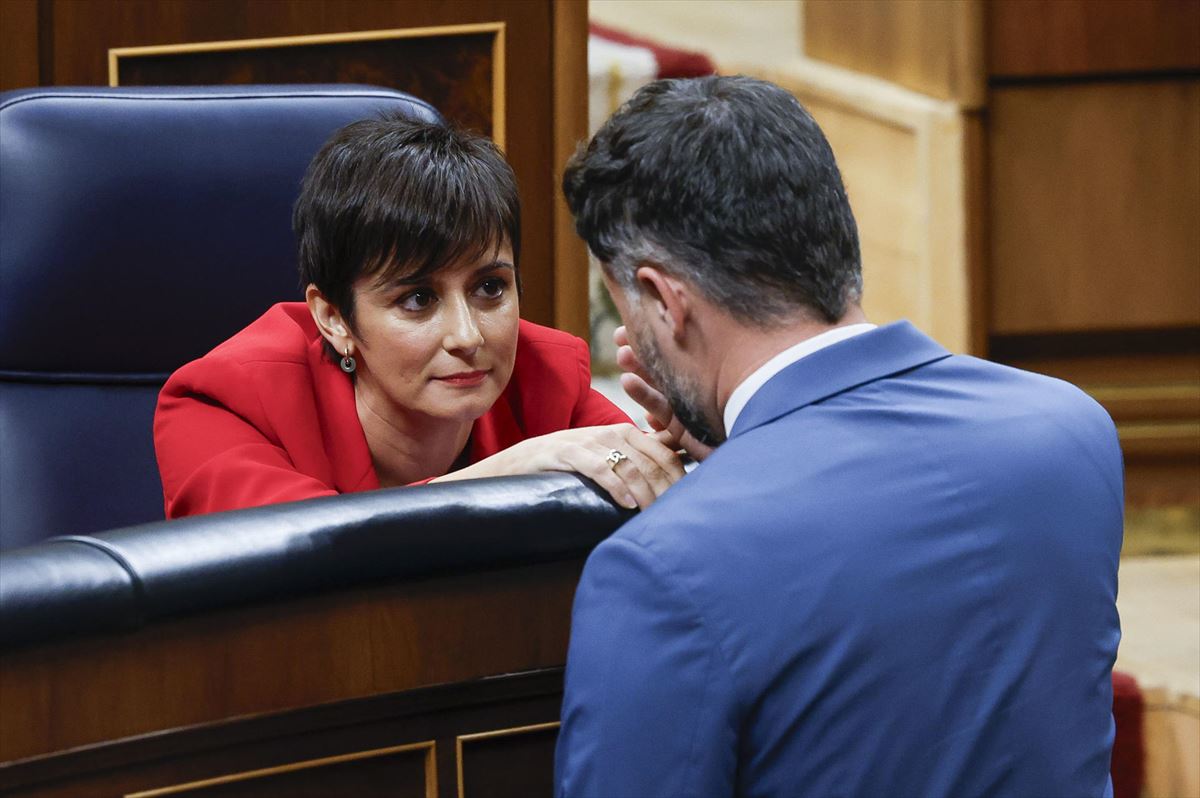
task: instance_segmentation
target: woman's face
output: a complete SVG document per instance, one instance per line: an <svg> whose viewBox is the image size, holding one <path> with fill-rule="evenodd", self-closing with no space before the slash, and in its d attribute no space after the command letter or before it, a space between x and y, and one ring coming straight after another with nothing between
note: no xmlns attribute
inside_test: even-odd
<svg viewBox="0 0 1200 798"><path fill-rule="evenodd" d="M379 414L419 414L449 421L471 422L483 415L499 397L512 375L517 342L519 311L512 248L507 244L476 259L449 264L419 281L378 285L373 278L359 278L354 287L357 335L352 336L357 363L356 386L357 397Z"/></svg>

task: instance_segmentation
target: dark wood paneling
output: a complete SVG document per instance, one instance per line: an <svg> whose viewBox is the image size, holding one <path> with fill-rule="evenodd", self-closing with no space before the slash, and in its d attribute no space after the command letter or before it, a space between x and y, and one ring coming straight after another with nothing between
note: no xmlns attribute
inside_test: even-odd
<svg viewBox="0 0 1200 798"><path fill-rule="evenodd" d="M287 796L291 798L328 798L341 795L352 795L356 798L395 798L400 795L415 798L434 798L436 793L432 779L431 751L418 749L386 754L367 752L329 759L293 763L264 770L232 773L201 781L166 786L131 794L127 798L166 798L173 795L182 798L264 798L268 796Z"/></svg>
<svg viewBox="0 0 1200 798"><path fill-rule="evenodd" d="M581 563L565 562L410 584L390 585L207 614L153 625L133 633L67 641L4 653L0 664L0 762L161 730L484 676L560 665L565 661L571 601Z"/></svg>
<svg viewBox="0 0 1200 798"><path fill-rule="evenodd" d="M0 0L0 91L37 86L39 81L38 0Z"/></svg>
<svg viewBox="0 0 1200 798"><path fill-rule="evenodd" d="M43 0L38 30L42 40L40 82L55 85L108 85L107 50L117 48L495 22L506 23L505 111L507 122L506 154L520 182L523 216L522 268L523 276L522 316L541 323L556 324L586 337L586 279L556 281L556 273L586 272L586 251L574 235L564 239L555 217L557 153L586 134L585 119L569 117L568 129L556 126L556 97L555 70L576 61L553 56L568 49L586 52L586 27L579 24L558 24L556 15L572 13L556 9L555 0L458 0L448 3L377 0L350 2L335 0ZM337 72L362 80L356 66L348 64ZM579 85L577 77L563 86ZM451 115L466 116L459 109Z"/></svg>
<svg viewBox="0 0 1200 798"><path fill-rule="evenodd" d="M803 5L804 50L807 56L873 75L931 96L955 101L967 108L981 107L984 101L985 81L983 45L983 11L980 0L903 0L806 0Z"/></svg>
<svg viewBox="0 0 1200 798"><path fill-rule="evenodd" d="M578 44L587 41L588 9L586 1L564 0L553 5L554 145L551 161L553 168L553 184L549 189L554 201L555 245L554 259L555 287L555 317L557 326L586 339L590 330L588 300L588 260L575 231L574 221L561 190L562 171L588 127L588 85L587 48Z"/></svg>
<svg viewBox="0 0 1200 798"><path fill-rule="evenodd" d="M1125 473L1127 509L1169 508L1195 508L1200 506L1200 457L1195 454L1197 446L1193 443L1192 454L1179 457L1132 457L1126 450Z"/></svg>
<svg viewBox="0 0 1200 798"><path fill-rule="evenodd" d="M1200 79L999 88L992 95L989 165L990 199L989 211L992 333L996 334L1164 328L1200 325L1200 116Z"/></svg>
<svg viewBox="0 0 1200 798"><path fill-rule="evenodd" d="M532 795L553 795L554 752L558 734L558 725L553 722L525 729L507 729L462 740L459 747L462 798L525 798Z"/></svg>
<svg viewBox="0 0 1200 798"><path fill-rule="evenodd" d="M1200 70L1200 0L993 0L987 3L987 41L991 77L1014 78L1186 70Z"/></svg>
<svg viewBox="0 0 1200 798"><path fill-rule="evenodd" d="M153 55L122 56L117 60L118 85L176 85L317 83L363 83L399 89L432 103L448 119L485 135L493 135L493 33L476 33L328 43Z"/></svg>
<svg viewBox="0 0 1200 798"><path fill-rule="evenodd" d="M174 789L200 781L224 780L237 794L268 796L315 794L325 796L424 796L429 783L441 798L458 796L458 739L489 738L513 727L555 727L561 703L562 668L550 669L375 696L249 718L239 718L58 753L22 763L0 767L0 791L15 798L99 798L139 791ZM486 792L491 784L509 786L512 794L530 798L551 795L552 757L557 730L550 728L531 735L513 736L522 742L507 749L513 756L489 756L497 748L472 749L469 767L476 784ZM219 785L211 784L179 795L206 795Z"/></svg>

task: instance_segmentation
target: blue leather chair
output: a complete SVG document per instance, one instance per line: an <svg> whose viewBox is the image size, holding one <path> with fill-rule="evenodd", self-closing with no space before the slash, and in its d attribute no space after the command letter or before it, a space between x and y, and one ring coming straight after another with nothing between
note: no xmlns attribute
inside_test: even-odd
<svg viewBox="0 0 1200 798"><path fill-rule="evenodd" d="M300 298L290 217L306 164L333 131L351 121L393 109L424 118L439 118L430 105L398 92L363 85L32 89L0 94L0 549L10 549L57 535L81 534L163 518L151 429L156 394L168 375L184 362L199 356L262 313L272 302Z"/></svg>

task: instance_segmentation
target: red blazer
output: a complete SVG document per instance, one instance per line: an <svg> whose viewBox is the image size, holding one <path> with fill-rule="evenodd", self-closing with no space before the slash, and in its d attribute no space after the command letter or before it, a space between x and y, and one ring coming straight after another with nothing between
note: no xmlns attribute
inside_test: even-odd
<svg viewBox="0 0 1200 798"><path fill-rule="evenodd" d="M154 440L168 518L375 489L379 486L357 413L352 382L324 352L323 341L304 303L277 303L260 318L203 357L182 367L171 376L160 393L154 423ZM515 366L509 385L491 409L475 422L470 439L470 462L474 463L527 438L567 428L630 422L626 415L590 387L589 352L583 341L570 335L521 320Z"/></svg>

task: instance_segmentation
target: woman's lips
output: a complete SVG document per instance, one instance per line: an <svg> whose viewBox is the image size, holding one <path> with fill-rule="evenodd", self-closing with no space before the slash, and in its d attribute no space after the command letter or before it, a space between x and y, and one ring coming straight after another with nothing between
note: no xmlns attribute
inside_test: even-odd
<svg viewBox="0 0 1200 798"><path fill-rule="evenodd" d="M481 384L487 377L490 371L486 370L478 370L476 371L464 372L433 378L436 380L455 387L472 387Z"/></svg>

